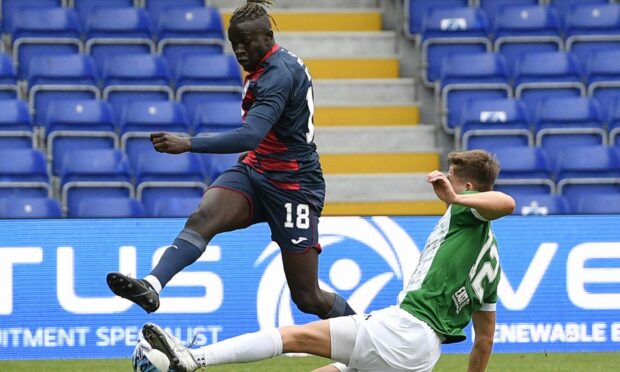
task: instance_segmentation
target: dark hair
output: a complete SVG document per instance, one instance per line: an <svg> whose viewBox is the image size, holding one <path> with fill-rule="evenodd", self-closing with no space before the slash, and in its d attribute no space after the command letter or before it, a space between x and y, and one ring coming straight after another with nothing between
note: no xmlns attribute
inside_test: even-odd
<svg viewBox="0 0 620 372"><path fill-rule="evenodd" d="M247 3L235 9L232 14L230 21L230 23L239 23L247 21L259 19L263 17L267 17L271 19L275 23L273 19L268 13L267 9L273 4L275 0L247 0Z"/></svg>
<svg viewBox="0 0 620 372"><path fill-rule="evenodd" d="M453 173L462 180L468 182L472 182L474 186L475 190L483 192L492 190L500 168L498 160L492 155L486 151L482 150L473 150L461 152L451 152L448 156L448 165L453 166Z"/></svg>

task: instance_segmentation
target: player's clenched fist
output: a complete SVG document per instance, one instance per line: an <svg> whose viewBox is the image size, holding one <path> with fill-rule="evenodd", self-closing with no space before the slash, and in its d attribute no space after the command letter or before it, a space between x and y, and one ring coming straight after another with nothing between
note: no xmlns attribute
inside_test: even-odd
<svg viewBox="0 0 620 372"><path fill-rule="evenodd" d="M161 152L172 154L178 154L186 152L191 150L191 142L189 137L183 137L175 135L170 133L164 132L159 132L157 133L151 133L150 139L156 151Z"/></svg>

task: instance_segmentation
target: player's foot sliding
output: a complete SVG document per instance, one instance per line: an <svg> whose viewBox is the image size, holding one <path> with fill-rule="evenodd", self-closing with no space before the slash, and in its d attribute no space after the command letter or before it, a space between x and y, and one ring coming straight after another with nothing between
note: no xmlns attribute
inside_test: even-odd
<svg viewBox="0 0 620 372"><path fill-rule="evenodd" d="M135 279L119 273L109 273L106 278L109 288L117 295L133 302L141 307L148 313L152 313L158 309L160 304L159 299L159 295L147 281L143 279Z"/></svg>
<svg viewBox="0 0 620 372"><path fill-rule="evenodd" d="M172 335L168 333L160 327L152 323L146 323L142 329L142 333L145 339L150 344L152 348L156 349L164 353L170 359L170 370L182 372L192 372L199 368L198 364L190 351L182 342Z"/></svg>

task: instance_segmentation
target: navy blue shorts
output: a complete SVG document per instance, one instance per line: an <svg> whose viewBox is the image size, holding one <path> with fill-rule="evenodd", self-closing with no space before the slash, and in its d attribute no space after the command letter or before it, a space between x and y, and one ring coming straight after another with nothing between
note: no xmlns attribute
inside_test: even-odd
<svg viewBox="0 0 620 372"><path fill-rule="evenodd" d="M277 187L262 174L258 172L248 165L241 163L237 163L218 177L209 188L223 188L238 192L247 198L251 207L250 225L261 222L267 222L270 227L272 240L276 242L281 248L293 252L302 253L309 249L317 249L320 254L321 249L318 239L318 224L323 205L325 190L324 183L314 188L306 188L302 190L288 190Z"/></svg>

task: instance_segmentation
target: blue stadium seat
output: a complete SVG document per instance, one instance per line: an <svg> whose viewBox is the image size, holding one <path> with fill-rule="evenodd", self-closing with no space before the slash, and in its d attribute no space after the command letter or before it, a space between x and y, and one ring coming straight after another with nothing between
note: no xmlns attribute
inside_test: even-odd
<svg viewBox="0 0 620 372"><path fill-rule="evenodd" d="M120 8L98 8L87 15L85 30L85 51L94 58L99 69L103 69L106 59L114 55L135 54L148 54L155 53L156 46L153 40L154 34L154 24L148 13L143 8L124 7Z"/></svg>
<svg viewBox="0 0 620 372"><path fill-rule="evenodd" d="M555 185L552 179L552 168L545 150L539 148L522 146L518 147L494 148L492 151L501 164L501 169L496 184L495 189L512 195L525 194L549 194L555 192Z"/></svg>
<svg viewBox="0 0 620 372"><path fill-rule="evenodd" d="M235 164L238 163L240 154L206 154L201 157L202 163L202 167L203 171L210 183L216 180L223 172L227 170Z"/></svg>
<svg viewBox="0 0 620 372"><path fill-rule="evenodd" d="M422 76L424 84L431 87L440 77L442 62L446 57L455 54L488 52L492 51L492 44L488 36L490 29L488 22L483 10L478 8L461 7L457 8L430 8L423 18L421 51L422 59Z"/></svg>
<svg viewBox="0 0 620 372"><path fill-rule="evenodd" d="M535 133L536 145L544 147L554 161L557 156L564 148L576 146L607 144L607 134L604 126L606 121L597 100L587 97L562 97L560 98L545 98L539 103L535 120Z"/></svg>
<svg viewBox="0 0 620 372"><path fill-rule="evenodd" d="M414 38L416 34L420 33L422 29L423 18L424 16L430 8L437 8L441 7L445 8L462 7L468 6L468 0L405 0L405 15L406 19L405 26L405 34L412 38Z"/></svg>
<svg viewBox="0 0 620 372"><path fill-rule="evenodd" d="M603 194L597 194L583 195L578 199L575 213L582 214L620 214L620 193L607 193Z"/></svg>
<svg viewBox="0 0 620 372"><path fill-rule="evenodd" d="M119 147L119 138L115 132L116 126L109 104L105 101L95 100L62 100L51 102L44 123L48 159L51 159L52 174L59 176L64 155L68 151L79 149L111 149Z"/></svg>
<svg viewBox="0 0 620 372"><path fill-rule="evenodd" d="M50 103L58 100L77 99L96 99L101 96L97 86L98 78L93 60L90 56L81 54L59 54L57 55L40 55L32 58L28 73L28 85L29 105L35 116L35 122L40 125L45 119Z"/></svg>
<svg viewBox="0 0 620 372"><path fill-rule="evenodd" d="M502 8L495 20L494 29L494 50L505 56L510 66L514 71L514 63L520 55L526 52L550 52L562 50L563 46L561 23L555 9L542 6L512 6Z"/></svg>
<svg viewBox="0 0 620 372"><path fill-rule="evenodd" d="M0 149L0 159L11 159L11 161L0 161L0 197L16 196L35 197L46 197L52 195L52 191L49 181L45 156L41 151L33 149Z"/></svg>
<svg viewBox="0 0 620 372"><path fill-rule="evenodd" d="M225 102L207 102L197 107L193 125L195 133L210 132L220 132L234 129L242 125L241 110L240 102Z"/></svg>
<svg viewBox="0 0 620 372"><path fill-rule="evenodd" d="M75 10L83 24L85 24L89 14L93 12L99 8L122 8L131 7L135 5L136 1L132 0L73 0Z"/></svg>
<svg viewBox="0 0 620 372"><path fill-rule="evenodd" d="M166 60L160 56L140 54L133 54L129 55L115 55L105 59L102 76L104 88L103 93L103 99L108 100L114 108L115 112L121 112L123 105L132 101L165 101L174 99L174 92L170 86L170 72Z"/></svg>
<svg viewBox="0 0 620 372"><path fill-rule="evenodd" d="M0 149L21 148L34 148L37 144L32 121L27 104L21 100L11 99L13 100L0 100L0 127Z"/></svg>
<svg viewBox="0 0 620 372"><path fill-rule="evenodd" d="M471 99L481 99L504 98L512 96L512 90L508 82L509 75L504 57L495 53L472 53L468 54L455 54L445 58L441 67L441 79L440 92L436 91L436 97L441 96L440 106L442 111L442 126L447 133L453 133L455 128L459 123L459 117L465 104Z"/></svg>
<svg viewBox="0 0 620 372"><path fill-rule="evenodd" d="M136 182L138 199L144 203L148 215L152 215L155 203L158 199L171 197L186 196L201 197L206 188L205 179L198 156L193 153L186 153L178 155L173 155L154 152L145 152L139 155L136 170Z"/></svg>
<svg viewBox="0 0 620 372"><path fill-rule="evenodd" d="M181 60L177 69L176 82L177 89L176 93L179 100L183 102L187 109L190 119L193 120L197 106L203 103L213 101L229 101L236 102L240 104L241 100L242 86L240 68L234 56L230 55L188 55Z"/></svg>
<svg viewBox="0 0 620 372"><path fill-rule="evenodd" d="M599 50L620 49L620 4L585 4L587 5L574 6L570 11L566 19L565 35L566 39L566 49L570 51L578 57L584 63L592 53Z"/></svg>
<svg viewBox="0 0 620 372"><path fill-rule="evenodd" d="M513 99L493 99L485 100L476 98L469 101L463 108L456 138L462 149L489 149L497 147L510 147L529 146L534 144L533 135L530 128L531 122L528 111L522 101Z"/></svg>
<svg viewBox="0 0 620 372"><path fill-rule="evenodd" d="M548 0L548 3L557 10L561 17L563 18L567 17L572 8L576 6L585 5L591 5L604 4L609 3L609 0Z"/></svg>
<svg viewBox="0 0 620 372"><path fill-rule="evenodd" d="M577 97L586 95L586 87L581 81L582 70L577 60L572 54L563 52L533 52L521 54L516 63L513 83L516 97L523 99L530 110L535 110L537 103L546 97ZM535 115L535 111L530 113Z"/></svg>
<svg viewBox="0 0 620 372"><path fill-rule="evenodd" d="M76 210L68 210L68 217L83 218L135 218L144 217L144 209L141 202L132 197L87 197L80 200Z"/></svg>
<svg viewBox="0 0 620 372"><path fill-rule="evenodd" d="M606 2L591 4L580 4L571 8L566 16L565 29L565 36L569 38L576 35L616 35L620 34L620 7L616 4L611 4Z"/></svg>
<svg viewBox="0 0 620 372"><path fill-rule="evenodd" d="M620 97L616 97L610 106L607 120L609 133L608 132L609 142L610 146L620 147Z"/></svg>
<svg viewBox="0 0 620 372"><path fill-rule="evenodd" d="M202 198L200 197L193 197L173 197L161 198L156 201L152 209L152 217L166 217L170 218L177 217L187 217L198 208Z"/></svg>
<svg viewBox="0 0 620 372"><path fill-rule="evenodd" d="M178 7L187 8L194 7L192 8L200 7L204 7L207 1L203 0L176 0L172 1L166 0L145 0L145 9L151 14L154 19L157 19L162 13L162 11L168 12L173 10Z"/></svg>
<svg viewBox="0 0 620 372"><path fill-rule="evenodd" d="M540 1L538 0L478 0L480 8L484 10L488 18L492 21L496 19L497 14L501 13L504 8L509 7L519 7L532 6L539 5Z"/></svg>
<svg viewBox="0 0 620 372"><path fill-rule="evenodd" d="M15 69L13 63L11 59L8 55L4 53L0 53L0 100L9 99L13 99L18 98L18 94L17 79Z"/></svg>
<svg viewBox="0 0 620 372"><path fill-rule="evenodd" d="M518 194L513 196L515 200L516 204L513 214L520 215L551 215L566 214L570 212L570 210L567 199L561 195L547 194Z"/></svg>
<svg viewBox="0 0 620 372"><path fill-rule="evenodd" d="M63 0L0 0L1 7L0 11L2 16L3 31L8 32L11 30L12 22L15 12L20 10L23 8L27 9L50 8L56 7L61 8Z"/></svg>
<svg viewBox="0 0 620 372"><path fill-rule="evenodd" d="M172 8L160 15L158 23L159 34L158 53L166 57L171 67L172 71L176 71L178 61L186 54L204 54L208 55L224 53L224 38L222 20L217 8L204 7L200 8Z"/></svg>
<svg viewBox="0 0 620 372"><path fill-rule="evenodd" d="M185 109L182 104L172 101L140 101L130 103L124 106L120 118L121 147L128 155L131 165L135 169L137 165L138 155L144 152L154 152L153 146L150 140L150 136L151 132L164 131L176 133L189 133L189 125Z"/></svg>
<svg viewBox="0 0 620 372"><path fill-rule="evenodd" d="M600 103L604 111L609 114L609 110L616 98L620 96L620 68L617 61L620 60L620 49L616 50L612 49L610 50L600 50L595 52L590 56L586 65L586 78L588 85L588 95L597 99Z"/></svg>
<svg viewBox="0 0 620 372"><path fill-rule="evenodd" d="M81 40L81 28L76 14L73 9L61 8L43 8L39 9L23 9L16 12L11 27L13 55L13 61L16 66L19 78L24 78L29 70L29 62L35 56L41 54L61 54L78 53L82 51L83 47Z"/></svg>
<svg viewBox="0 0 620 372"><path fill-rule="evenodd" d="M555 172L557 184L558 193L565 196L568 200L572 210L577 209L580 198L585 195L591 195L605 193L620 193L620 163L617 155L613 149L606 146L573 146L573 147L565 149L559 154Z"/></svg>
<svg viewBox="0 0 620 372"><path fill-rule="evenodd" d="M11 219L26 218L30 219L39 218L58 218L62 217L61 209L59 202L55 199L44 197L13 197L7 198L0 198L0 219Z"/></svg>
<svg viewBox="0 0 620 372"><path fill-rule="evenodd" d="M67 151L63 158L60 176L61 196L63 211L74 210L83 198L90 197L128 197L134 197L134 190L131 180L131 171L126 156L118 149L107 149L85 150L81 149Z"/></svg>

